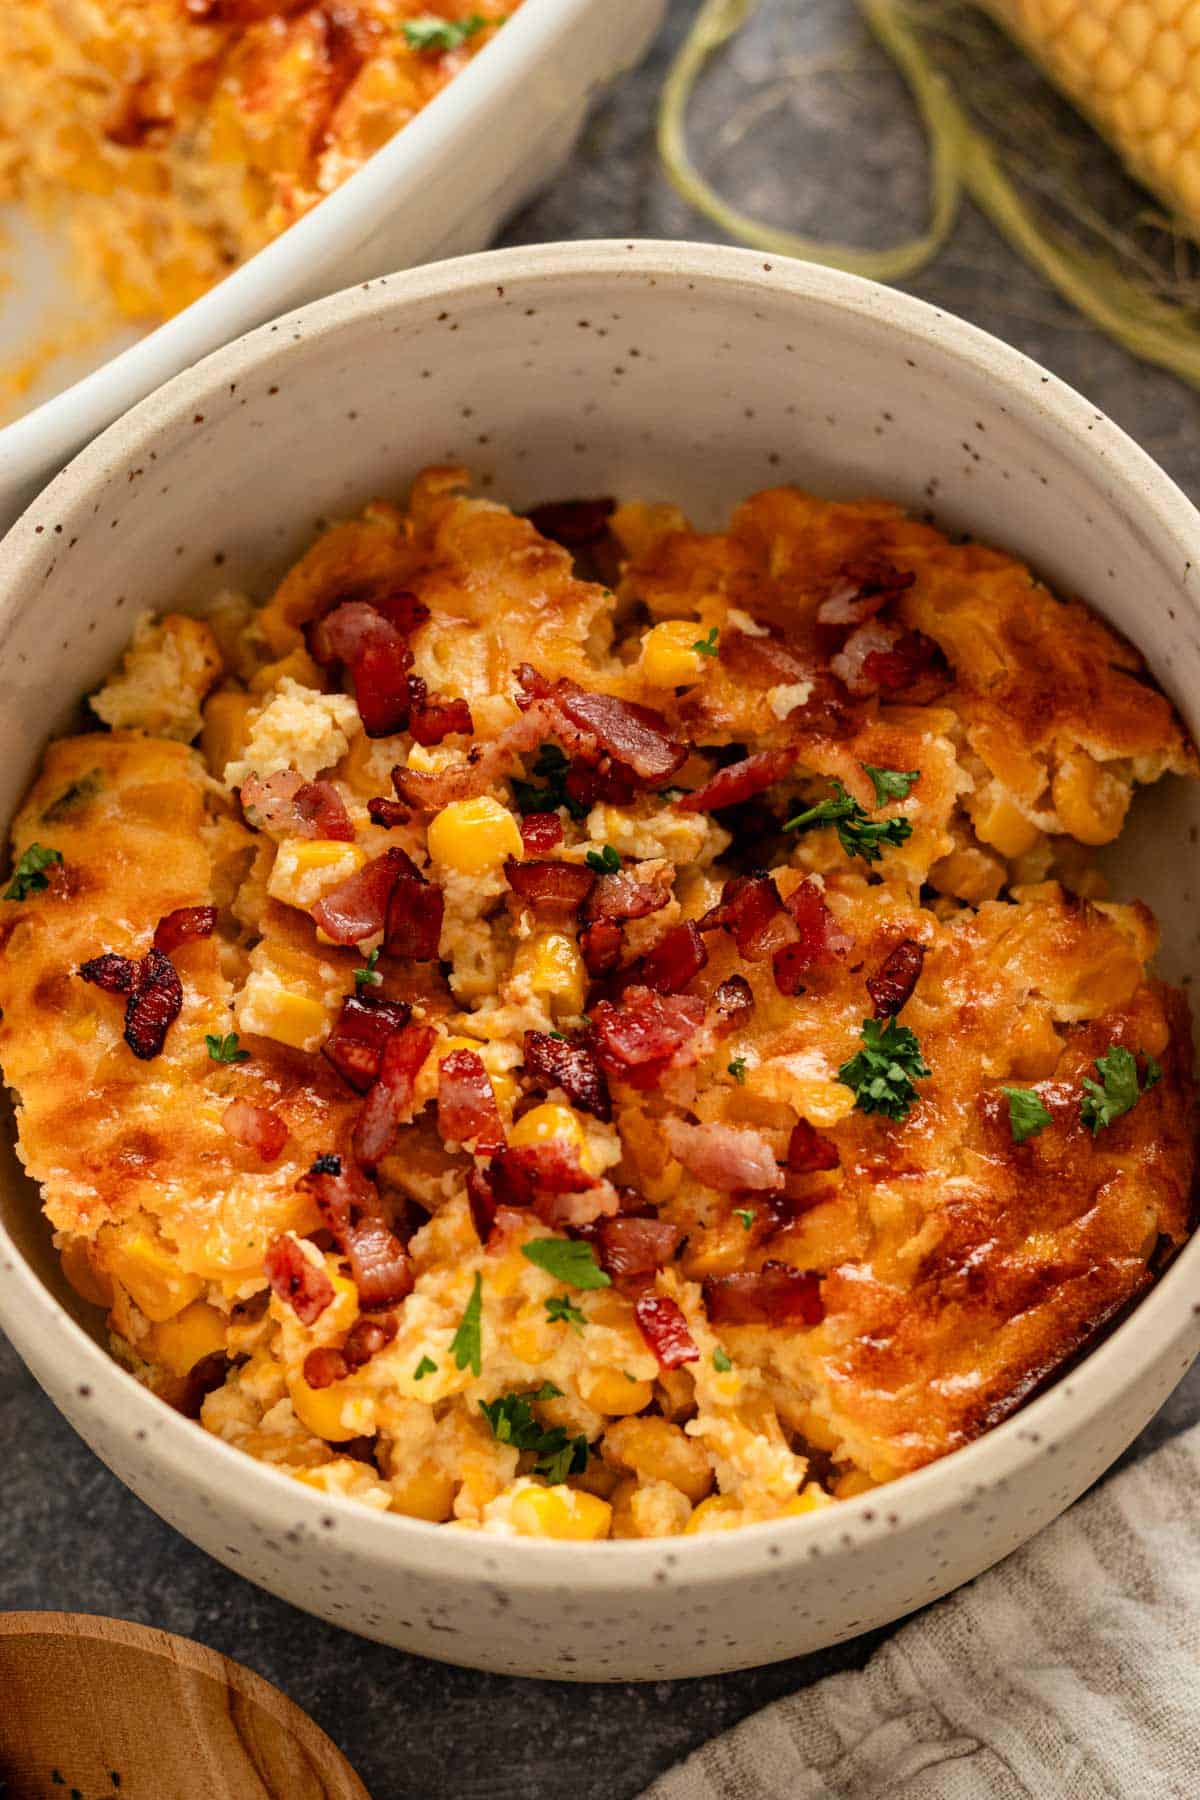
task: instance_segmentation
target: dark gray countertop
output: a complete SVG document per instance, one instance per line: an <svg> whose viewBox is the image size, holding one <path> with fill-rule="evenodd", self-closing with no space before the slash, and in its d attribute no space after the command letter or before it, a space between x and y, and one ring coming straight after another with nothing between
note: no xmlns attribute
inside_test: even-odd
<svg viewBox="0 0 1200 1800"><path fill-rule="evenodd" d="M551 1800L623 1800L701 1742L777 1696L868 1658L883 1632L817 1656L741 1674L686 1683L607 1687L519 1682L439 1666L372 1645L310 1619L228 1573L158 1521L90 1455L0 1340L0 1439L8 1466L0 1524L0 1607L73 1609L118 1615L192 1636L249 1664L307 1708L350 1757L376 1800ZM714 167L739 201L792 226L879 241L919 225L923 200L923 153L901 89L874 56L853 76L825 56L832 34L852 35L848 2L832 0L802 19L797 0L767 0L760 20L698 97L698 135L719 143ZM1196 497L1200 494L1200 440L1197 395L1159 371L1138 364L1086 326L1007 250L978 216L966 211L950 246L912 290L1014 342L1082 390L1123 425ZM712 237L658 173L653 150L653 103L668 55L695 10L695 0L673 0L668 31L650 60L598 109L569 168L551 192L512 223L505 242L616 235ZM1200 1417L1200 1367L1184 1382L1131 1453L1135 1456ZM746 105L746 82L760 83L754 105Z"/></svg>

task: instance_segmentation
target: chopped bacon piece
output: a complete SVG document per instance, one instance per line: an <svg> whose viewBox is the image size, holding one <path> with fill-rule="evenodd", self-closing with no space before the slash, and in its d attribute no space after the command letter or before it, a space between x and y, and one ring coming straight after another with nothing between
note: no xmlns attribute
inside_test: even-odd
<svg viewBox="0 0 1200 1800"><path fill-rule="evenodd" d="M301 1323L311 1327L334 1298L333 1285L324 1267L309 1260L300 1244L294 1237L285 1234L279 1237L268 1247L264 1259L264 1267L272 1290L279 1299L290 1305Z"/></svg>
<svg viewBox="0 0 1200 1800"><path fill-rule="evenodd" d="M543 856L563 841L563 827L557 812L538 812L526 814L521 821L521 830L524 850L527 857Z"/></svg>
<svg viewBox="0 0 1200 1800"><path fill-rule="evenodd" d="M497 1200L490 1181L485 1173L473 1165L467 1172L466 1187L471 1216L480 1243L486 1246L495 1223L497 1211Z"/></svg>
<svg viewBox="0 0 1200 1800"><path fill-rule="evenodd" d="M340 841L353 841L355 834L339 790L330 780L307 781L295 770L286 768L263 779L250 774L243 783L240 791L243 810L252 825L291 836L331 838Z"/></svg>
<svg viewBox="0 0 1200 1800"><path fill-rule="evenodd" d="M398 632L407 637L430 616L430 608L409 589L394 589L383 593L373 595L370 601L371 606L385 618Z"/></svg>
<svg viewBox="0 0 1200 1800"><path fill-rule="evenodd" d="M494 1091L481 1058L474 1051L454 1050L440 1062L438 1073L437 1118L439 1133L444 1142L472 1146L476 1154L487 1155L498 1151L505 1141Z"/></svg>
<svg viewBox="0 0 1200 1800"><path fill-rule="evenodd" d="M411 1290L414 1276L407 1250L387 1224L378 1192L355 1165L346 1166L338 1156L323 1156L296 1185L312 1195L322 1219L348 1263L358 1290L359 1305L366 1311L398 1304Z"/></svg>
<svg viewBox="0 0 1200 1800"><path fill-rule="evenodd" d="M210 937L215 927L218 910L210 905L178 908L161 918L155 930L153 942L155 948L168 955L185 941Z"/></svg>
<svg viewBox="0 0 1200 1800"><path fill-rule="evenodd" d="M687 758L687 748L671 737L665 717L652 709L608 695L570 687L556 696L559 709L575 725L592 736L603 751L649 786L665 783Z"/></svg>
<svg viewBox="0 0 1200 1800"><path fill-rule="evenodd" d="M140 960L132 960L109 952L81 964L78 973L82 979L108 992L125 994L124 1039L138 1060L151 1060L163 1051L167 1031L182 1010L183 998L182 984L173 964L160 950L153 946Z"/></svg>
<svg viewBox="0 0 1200 1800"><path fill-rule="evenodd" d="M708 953L698 926L691 920L670 928L658 942L635 965L634 979L642 985L662 994L679 993L707 965Z"/></svg>
<svg viewBox="0 0 1200 1800"><path fill-rule="evenodd" d="M662 1123L663 1136L670 1151L686 1169L704 1184L720 1191L749 1190L770 1190L782 1186L783 1178L769 1143L758 1132L713 1122L692 1124L670 1115Z"/></svg>
<svg viewBox="0 0 1200 1800"><path fill-rule="evenodd" d="M813 677L815 668L798 653L790 649L773 628L765 633L749 633L727 627L720 632L718 648L719 661L741 680L764 685L792 685Z"/></svg>
<svg viewBox="0 0 1200 1800"><path fill-rule="evenodd" d="M381 612L375 605L365 600L347 600L335 606L308 629L308 647L315 661L323 668L339 663L349 666L369 647L392 644L404 636Z"/></svg>
<svg viewBox="0 0 1200 1800"><path fill-rule="evenodd" d="M265 1162L275 1162L281 1153L289 1135L287 1123L271 1109L242 1098L234 1098L222 1113L222 1127L234 1140L252 1151Z"/></svg>
<svg viewBox="0 0 1200 1800"><path fill-rule="evenodd" d="M647 987L633 985L623 994L619 1005L599 1000L591 1013L598 1061L608 1074L636 1085L653 1086L668 1066L684 1064L688 1047L703 1023L704 1003L693 995L658 995Z"/></svg>
<svg viewBox="0 0 1200 1800"><path fill-rule="evenodd" d="M368 800L368 812L371 822L381 827L389 829L407 824L412 816L411 808L402 802L385 797L375 797Z"/></svg>
<svg viewBox="0 0 1200 1800"><path fill-rule="evenodd" d="M353 1140L356 1155L365 1168L373 1168L390 1149L397 1126L410 1117L416 1080L433 1044L435 1035L432 1027L410 1023L388 1037L383 1050L378 1078L368 1092L354 1129Z"/></svg>
<svg viewBox="0 0 1200 1800"><path fill-rule="evenodd" d="M615 765L605 768L588 766L579 760L570 765L563 782L565 796L579 809L587 811L600 801L616 806L629 806L632 802L636 791L633 781Z"/></svg>
<svg viewBox="0 0 1200 1800"><path fill-rule="evenodd" d="M784 906L772 876L762 873L732 877L724 884L721 901L700 920L701 931L721 927L730 932L740 953L751 961L760 960L772 954L781 944L795 938L795 926Z"/></svg>
<svg viewBox="0 0 1200 1800"><path fill-rule="evenodd" d="M444 896L440 887L428 883L407 856L391 893L387 908L384 945L389 955L420 962L437 961L444 911Z"/></svg>
<svg viewBox="0 0 1200 1800"><path fill-rule="evenodd" d="M811 966L811 959L802 943L794 942L784 945L774 952L772 960L773 977L778 991L788 997L798 997L806 992L804 980Z"/></svg>
<svg viewBox="0 0 1200 1800"><path fill-rule="evenodd" d="M883 555L870 555L860 560L843 565L836 586L821 603L816 612L817 623L824 625L858 625L879 611L900 593L912 586L916 578L914 572L900 570Z"/></svg>
<svg viewBox="0 0 1200 1800"><path fill-rule="evenodd" d="M383 931L387 917L389 900L398 880L403 874L417 873L407 853L397 848L389 848L319 899L311 909L312 920L337 944L352 945Z"/></svg>
<svg viewBox="0 0 1200 1800"><path fill-rule="evenodd" d="M350 1329L341 1347L319 1346L308 1352L303 1367L304 1379L310 1388L321 1389L345 1379L363 1366L397 1337L398 1323L393 1313L384 1312L376 1316L358 1318ZM339 1449L345 1452L346 1446L339 1443Z"/></svg>
<svg viewBox="0 0 1200 1800"><path fill-rule="evenodd" d="M412 654L405 640L397 636L394 641L368 644L350 665L355 697L365 734L372 738L392 735L404 729L409 720L409 698L407 676L412 660Z"/></svg>
<svg viewBox="0 0 1200 1800"><path fill-rule="evenodd" d="M535 702L496 738L484 743L473 743L467 759L433 774L398 766L392 769L392 781L399 799L425 811L435 811L454 801L474 797L488 790L495 782L516 772L522 758L540 746L555 730L557 716L548 702Z"/></svg>
<svg viewBox="0 0 1200 1800"><path fill-rule="evenodd" d="M794 1173L810 1173L830 1170L838 1166L840 1161L839 1149L832 1139L818 1132L807 1120L800 1119L792 1130L786 1156L787 1169Z"/></svg>
<svg viewBox="0 0 1200 1800"><path fill-rule="evenodd" d="M552 860L522 861L509 857L504 866L505 877L515 894L528 905L536 909L556 909L573 910L585 901L596 885L597 877L591 869L581 864Z"/></svg>
<svg viewBox="0 0 1200 1800"><path fill-rule="evenodd" d="M311 0L185 0L185 10L190 18L197 21L243 26L257 23L276 16L286 16L308 5Z"/></svg>
<svg viewBox="0 0 1200 1800"><path fill-rule="evenodd" d="M304 1380L308 1387L318 1390L322 1390L347 1377L350 1371L341 1351L333 1346L318 1346L308 1352L304 1360L302 1372Z"/></svg>
<svg viewBox="0 0 1200 1800"><path fill-rule="evenodd" d="M736 973L720 983L714 992L713 1003L719 1020L718 1029L724 1033L737 1028L747 1020L754 1007L754 997L752 988L744 976Z"/></svg>
<svg viewBox="0 0 1200 1800"><path fill-rule="evenodd" d="M867 979L866 986L874 1005L875 1019L889 1019L899 1013L910 998L920 976L927 948L913 939L905 938L895 945L876 974Z"/></svg>
<svg viewBox="0 0 1200 1800"><path fill-rule="evenodd" d="M489 1163L485 1176L468 1187L477 1228L489 1205L501 1208L533 1208L545 1224L582 1227L602 1215L618 1212L620 1203L616 1189L583 1169L574 1146L561 1140L552 1139L532 1145L504 1147Z"/></svg>
<svg viewBox="0 0 1200 1800"><path fill-rule="evenodd" d="M699 1359L699 1351L689 1331L685 1317L676 1302L668 1297L648 1292L639 1295L634 1303L634 1314L643 1336L664 1369L674 1369Z"/></svg>
<svg viewBox="0 0 1200 1800"><path fill-rule="evenodd" d="M604 1220L597 1229L598 1254L602 1269L616 1280L650 1274L667 1263L675 1253L682 1236L681 1228L663 1219L622 1216Z"/></svg>
<svg viewBox="0 0 1200 1800"><path fill-rule="evenodd" d="M607 535L609 518L615 510L616 501L606 498L545 503L533 509L526 515L540 535L571 549L597 543Z"/></svg>
<svg viewBox="0 0 1200 1800"><path fill-rule="evenodd" d="M410 706L409 730L417 743L426 747L440 744L449 734L473 734L475 724L466 699L429 696L427 686L422 678L409 675L407 681Z"/></svg>
<svg viewBox="0 0 1200 1800"><path fill-rule="evenodd" d="M594 978L599 978L615 969L620 959L623 943L623 935L620 925L610 920L599 920L583 929L579 938L579 948L588 972Z"/></svg>
<svg viewBox="0 0 1200 1800"><path fill-rule="evenodd" d="M940 669L941 655L938 644L918 631L904 632L888 649L869 649L862 666L862 678L870 689L885 695L907 692L926 679L930 681L930 697L945 685Z"/></svg>
<svg viewBox="0 0 1200 1800"><path fill-rule="evenodd" d="M759 1323L773 1325L818 1325L824 1317L819 1275L811 1271L802 1271L781 1262L767 1261L758 1272L743 1272L709 1278L703 1284L705 1302L710 1322L715 1326Z"/></svg>
<svg viewBox="0 0 1200 1800"><path fill-rule="evenodd" d="M524 1039L524 1065L527 1072L542 1089L561 1088L572 1104L604 1121L611 1119L611 1101L605 1076L592 1049L582 1042L539 1031L526 1031Z"/></svg>
<svg viewBox="0 0 1200 1800"><path fill-rule="evenodd" d="M601 919L624 921L644 917L666 905L671 897L671 884L665 877L657 877L649 881L640 880L635 873L623 870L598 876L587 902L585 915L589 922Z"/></svg>
<svg viewBox="0 0 1200 1800"><path fill-rule="evenodd" d="M723 767L699 788L682 796L675 804L680 810L688 812L713 811L744 802L787 776L796 762L799 752L798 746L787 746L760 752Z"/></svg>
<svg viewBox="0 0 1200 1800"><path fill-rule="evenodd" d="M384 1048L389 1037L408 1023L412 1010L406 1002L392 1002L371 998L365 994L348 996L344 1001L332 1033L322 1047L323 1053L348 1083L358 1092L365 1092L379 1075Z"/></svg>
<svg viewBox="0 0 1200 1800"><path fill-rule="evenodd" d="M825 900L820 886L810 878L801 883L788 897L786 906L797 926L799 936L774 952L773 972L776 985L781 993L792 996L804 992L803 980L812 968L834 961L851 947L853 940L840 927Z"/></svg>
<svg viewBox="0 0 1200 1800"><path fill-rule="evenodd" d="M298 816L308 828L300 835L350 842L354 841L355 833L341 794L333 782L326 780L304 782L294 795L294 803Z"/></svg>

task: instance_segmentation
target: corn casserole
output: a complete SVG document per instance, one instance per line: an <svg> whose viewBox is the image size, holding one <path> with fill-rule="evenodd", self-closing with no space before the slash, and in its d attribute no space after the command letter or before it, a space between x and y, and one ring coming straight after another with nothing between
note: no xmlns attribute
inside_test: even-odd
<svg viewBox="0 0 1200 1800"><path fill-rule="evenodd" d="M949 538L882 501L832 503L784 486L749 498L723 533L699 533L674 507L598 500L546 505L523 517L471 492L461 469L424 471L403 508L382 501L324 531L263 605L227 591L203 611L142 618L122 664L90 702L103 728L53 742L13 828L13 873L0 906L0 1063L16 1098L20 1156L41 1192L68 1280L108 1313L113 1351L139 1380L223 1439L317 1489L462 1530L584 1540L707 1532L800 1514L889 1481L967 1443L1020 1404L1134 1302L1188 1233L1193 1161L1192 1048L1185 997L1153 976L1156 925L1145 905L1108 900L1090 853L1117 838L1136 785L1195 771L1193 747L1136 653L1080 602L1060 600L1009 555Z"/></svg>

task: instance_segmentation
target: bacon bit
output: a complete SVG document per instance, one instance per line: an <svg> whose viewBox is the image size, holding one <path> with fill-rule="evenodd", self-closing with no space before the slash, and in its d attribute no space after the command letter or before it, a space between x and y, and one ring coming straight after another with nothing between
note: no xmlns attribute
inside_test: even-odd
<svg viewBox="0 0 1200 1800"><path fill-rule="evenodd" d="M579 938L579 947L589 974L596 980L615 969L620 960L623 944L622 928L612 921L600 920L584 929Z"/></svg>
<svg viewBox="0 0 1200 1800"><path fill-rule="evenodd" d="M662 1132L670 1151L685 1168L704 1184L720 1191L748 1190L763 1191L781 1187L783 1179L770 1145L759 1133L714 1122L692 1124L670 1115L663 1121Z"/></svg>
<svg viewBox="0 0 1200 1800"><path fill-rule="evenodd" d="M596 874L588 867L563 861L521 861L510 857L504 864L505 877L515 894L528 905L536 909L558 909L573 910L587 899L597 882Z"/></svg>
<svg viewBox="0 0 1200 1800"><path fill-rule="evenodd" d="M489 1164L488 1177L497 1203L518 1207L535 1205L542 1196L551 1198L583 1192L600 1185L595 1177L583 1169L574 1146L558 1139L549 1139L538 1144L517 1146L507 1145L494 1156Z"/></svg>
<svg viewBox="0 0 1200 1800"><path fill-rule="evenodd" d="M438 1130L443 1142L472 1146L476 1154L489 1155L499 1150L505 1141L493 1088L481 1058L471 1050L456 1050L440 1062L438 1073L437 1115Z"/></svg>
<svg viewBox="0 0 1200 1800"><path fill-rule="evenodd" d="M516 702L526 711L537 701L547 702L559 716L552 730L574 754L584 755L590 761L606 756L619 765L618 773L636 778L642 786L662 786L687 758L687 748L670 736L665 718L655 710L602 693L588 691L564 679L552 683L529 664L521 664L514 672L522 693Z"/></svg>
<svg viewBox="0 0 1200 1800"><path fill-rule="evenodd" d="M610 1076L618 1077L635 1086L652 1087L670 1065L683 1066L689 1059L685 1053L703 1023L704 1003L693 995L658 995L645 986L633 985L624 993L618 1006L606 1001L598 1001L591 1014L598 1061Z"/></svg>
<svg viewBox="0 0 1200 1800"><path fill-rule="evenodd" d="M675 804L679 810L687 812L715 811L744 802L787 776L796 762L799 752L798 746L787 746L779 749L762 751L722 768L700 787L678 799Z"/></svg>
<svg viewBox="0 0 1200 1800"><path fill-rule="evenodd" d="M406 642L397 636L395 642L369 645L356 658L350 668L355 697L365 734L370 738L389 736L404 730L409 718L408 671L411 666L412 654Z"/></svg>
<svg viewBox="0 0 1200 1800"><path fill-rule="evenodd" d="M496 1220L497 1208L496 1196L485 1173L473 1165L467 1172L466 1189L473 1223L480 1243L486 1246Z"/></svg>
<svg viewBox="0 0 1200 1800"><path fill-rule="evenodd" d="M429 697L427 685L421 677L409 675L407 680L410 708L409 729L415 741L425 747L439 745L449 734L473 734L475 725L466 699L440 696Z"/></svg>
<svg viewBox="0 0 1200 1800"><path fill-rule="evenodd" d="M189 17L197 22L231 24L241 26L257 23L275 16L287 16L310 4L310 0L185 0L185 9Z"/></svg>
<svg viewBox="0 0 1200 1800"><path fill-rule="evenodd" d="M527 857L543 856L563 841L563 827L557 812L526 813L521 822L521 829L524 852Z"/></svg>
<svg viewBox="0 0 1200 1800"><path fill-rule="evenodd" d="M344 999L334 1030L322 1047L322 1052L353 1089L364 1093L378 1077L387 1039L407 1024L411 1016L411 1009L407 1002L392 1002L354 994Z"/></svg>
<svg viewBox="0 0 1200 1800"><path fill-rule="evenodd" d="M311 916L319 928L338 945L354 945L382 931L387 917L389 900L399 878L410 872L416 876L415 866L405 852L397 848L390 848L322 897L311 909Z"/></svg>
<svg viewBox="0 0 1200 1800"><path fill-rule="evenodd" d="M466 759L456 766L434 773L425 773L400 766L392 768L392 782L399 798L425 811L435 811L456 800L475 797L515 771L521 758L539 747L555 730L558 716L547 702L528 702L521 716L498 737L482 744L473 744Z"/></svg>
<svg viewBox="0 0 1200 1800"><path fill-rule="evenodd" d="M302 835L348 842L354 842L355 832L340 792L330 780L318 780L304 783L295 795L294 802L299 819L309 828Z"/></svg>
<svg viewBox="0 0 1200 1800"><path fill-rule="evenodd" d="M906 937L895 945L876 974L867 979L866 986L874 1005L875 1019L891 1018L900 1012L911 996L922 971L927 947Z"/></svg>
<svg viewBox="0 0 1200 1800"><path fill-rule="evenodd" d="M540 535L570 549L594 544L604 539L608 532L608 522L617 505L614 499L605 498L546 503L533 509L526 515Z"/></svg>
<svg viewBox="0 0 1200 1800"><path fill-rule="evenodd" d="M368 812L371 822L376 825L388 829L399 827L410 822L412 815L410 807L401 802L384 797L376 797L368 800Z"/></svg>
<svg viewBox="0 0 1200 1800"><path fill-rule="evenodd" d="M576 807L587 811L600 801L619 807L631 805L635 795L635 786L626 773L619 770L615 765L606 769L589 767L577 761L570 764L563 781L564 794Z"/></svg>
<svg viewBox="0 0 1200 1800"><path fill-rule="evenodd" d="M733 877L724 884L721 901L699 922L702 931L720 927L730 932L740 953L751 961L760 960L772 954L776 948L796 935L795 925L786 911L773 879L768 874L757 874Z"/></svg>
<svg viewBox="0 0 1200 1800"><path fill-rule="evenodd" d="M596 1239L601 1267L616 1280L647 1275L664 1266L673 1257L682 1237L682 1228L656 1217L623 1216L604 1220L597 1229Z"/></svg>
<svg viewBox="0 0 1200 1800"><path fill-rule="evenodd" d="M744 1272L709 1278L703 1284L705 1301L710 1322L714 1325L762 1323L772 1325L817 1325L823 1320L825 1310L820 1291L820 1276L813 1271L802 1271L778 1261L767 1261L759 1272Z"/></svg>
<svg viewBox="0 0 1200 1800"><path fill-rule="evenodd" d="M171 960L154 946L137 962L110 952L81 964L78 973L82 979L107 991L127 995L123 1037L134 1055L141 1060L152 1060L163 1051L167 1031L182 1010L183 990L179 976Z"/></svg>
<svg viewBox="0 0 1200 1800"><path fill-rule="evenodd" d="M434 1042L435 1034L432 1027L410 1023L388 1037L383 1049L378 1078L368 1092L354 1129L353 1142L356 1155L365 1168L374 1168L391 1147L397 1126L410 1117L416 1080Z"/></svg>
<svg viewBox="0 0 1200 1800"><path fill-rule="evenodd" d="M271 1109L242 1098L234 1098L222 1113L222 1128L236 1141L252 1151L265 1162L273 1162L279 1157L289 1136L288 1128L284 1120Z"/></svg>
<svg viewBox="0 0 1200 1800"><path fill-rule="evenodd" d="M736 1029L748 1019L754 1007L754 997L752 988L744 976L736 973L720 983L713 994L713 1004L719 1020L718 1029L723 1033Z"/></svg>
<svg viewBox="0 0 1200 1800"><path fill-rule="evenodd" d="M407 637L430 617L430 608L409 589L396 589L371 596L370 605L378 612L402 635Z"/></svg>
<svg viewBox="0 0 1200 1800"><path fill-rule="evenodd" d="M806 1120L800 1119L792 1130L786 1157L787 1169L793 1173L804 1174L830 1170L840 1165L840 1155L836 1142L820 1133Z"/></svg>
<svg viewBox="0 0 1200 1800"><path fill-rule="evenodd" d="M823 625L858 625L873 616L898 595L913 585L917 576L911 571L901 571L883 555L872 555L842 566L836 587L821 603L816 612L816 623Z"/></svg>
<svg viewBox="0 0 1200 1800"><path fill-rule="evenodd" d="M444 913L444 896L441 888L426 881L409 858L405 857L404 864L393 888L387 908L384 946L389 955L419 962L437 961Z"/></svg>
<svg viewBox="0 0 1200 1800"><path fill-rule="evenodd" d="M210 937L215 927L218 910L210 905L178 908L161 918L155 930L153 942L155 948L168 955L185 941Z"/></svg>
<svg viewBox="0 0 1200 1800"><path fill-rule="evenodd" d="M658 877L651 881L642 881L634 873L623 871L598 876L587 901L585 916L590 923L598 919L625 921L644 917L666 905L671 897L671 884L666 878Z"/></svg>
<svg viewBox="0 0 1200 1800"><path fill-rule="evenodd" d="M726 627L719 635L718 654L720 662L737 678L761 685L792 685L814 677L814 668L803 658L787 646L772 627L768 635L751 634Z"/></svg>
<svg viewBox="0 0 1200 1800"><path fill-rule="evenodd" d="M345 1379L363 1366L397 1337L398 1323L393 1313L385 1313L377 1317L360 1317L350 1329L342 1347L318 1346L308 1353L303 1364L303 1377L310 1388L323 1389ZM338 1445L344 1453L345 1445Z"/></svg>
<svg viewBox="0 0 1200 1800"><path fill-rule="evenodd" d="M337 605L311 626L308 632L308 648L315 661L322 667L331 667L337 664L352 665L366 649L379 645L391 645L403 639L403 634L372 604L364 600L349 600Z"/></svg>
<svg viewBox="0 0 1200 1800"><path fill-rule="evenodd" d="M811 961L803 945L799 943L788 943L773 953L772 968L775 984L779 992L786 997L798 997L806 992L804 980L811 966Z"/></svg>
<svg viewBox="0 0 1200 1800"><path fill-rule="evenodd" d="M300 1322L307 1327L314 1324L334 1298L334 1287L325 1268L310 1261L295 1238L285 1234L275 1239L265 1253L264 1266L272 1291L282 1301L290 1305Z"/></svg>
<svg viewBox="0 0 1200 1800"><path fill-rule="evenodd" d="M359 1306L368 1311L395 1305L411 1291L414 1278L412 1266L406 1249L385 1221L378 1192L353 1163L347 1167L337 1155L320 1158L296 1186L311 1195L341 1254L346 1258L358 1290Z"/></svg>
<svg viewBox="0 0 1200 1800"><path fill-rule="evenodd" d="M324 1389L345 1378L350 1372L341 1351L332 1346L319 1346L307 1352L302 1369L304 1382L311 1388L319 1390Z"/></svg>
<svg viewBox="0 0 1200 1800"><path fill-rule="evenodd" d="M354 841L355 834L339 790L330 780L307 781L294 769L279 771L264 779L251 775L243 783L240 791L243 810L251 823L290 836L331 838L340 841Z"/></svg>
<svg viewBox="0 0 1200 1800"><path fill-rule="evenodd" d="M634 1313L642 1335L664 1369L674 1369L699 1359L699 1350L692 1337L681 1309L672 1298L647 1292L639 1295L634 1303Z"/></svg>
<svg viewBox="0 0 1200 1800"><path fill-rule="evenodd" d="M798 937L775 952L773 959L773 972L776 985L782 994L793 996L804 991L803 978L815 966L831 962L845 954L853 944L853 939L841 929L825 901L821 888L810 878L801 883L788 897L786 905L798 929Z"/></svg>
<svg viewBox="0 0 1200 1800"><path fill-rule="evenodd" d="M887 650L875 649L868 652L863 663L862 678L870 688L885 695L907 692L929 678L929 697L944 688L945 679L940 670L941 653L937 644L919 631L904 632Z"/></svg>
<svg viewBox="0 0 1200 1800"><path fill-rule="evenodd" d="M564 1039L549 1033L530 1030L524 1036L524 1066L533 1081L544 1090L559 1086L573 1104L603 1121L608 1121L612 1115L611 1102L606 1079L593 1050L578 1039Z"/></svg>
<svg viewBox="0 0 1200 1800"><path fill-rule="evenodd" d="M708 953L698 926L692 921L686 921L669 929L650 951L638 960L631 972L634 981L661 994L679 993L707 965Z"/></svg>

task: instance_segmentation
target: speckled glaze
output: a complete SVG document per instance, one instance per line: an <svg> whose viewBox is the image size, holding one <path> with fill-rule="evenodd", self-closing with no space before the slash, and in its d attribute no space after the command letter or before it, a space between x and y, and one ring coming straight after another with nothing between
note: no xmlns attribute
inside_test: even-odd
<svg viewBox="0 0 1200 1800"><path fill-rule="evenodd" d="M852 278L726 248L606 243L550 246L470 258L366 284L254 332L163 388L90 447L34 504L0 547L0 811L12 812L49 735L118 657L140 609L197 600L223 584L267 585L325 520L376 494L396 494L425 462L464 459L486 487L515 504L607 491L680 501L703 523L757 487L788 478L839 496L883 492L1027 556L1052 583L1083 595L1136 640L1196 731L1200 680L1200 520L1172 483L1100 413L1016 352L917 302ZM977 1443L886 1488L788 1523L683 1539L574 1546L449 1531L322 1497L226 1446L161 1406L108 1358L58 1278L33 1194L11 1161L2 1186L0 1322L44 1388L101 1457L156 1511L229 1567L327 1620L422 1654L502 1672L594 1680L689 1676L737 1668L815 1649L896 1618L980 1572L1049 1521L1103 1471L1148 1420L1200 1349L1200 1240L1194 1241L1131 1316L1058 1384ZM1165 973L1200 969L1192 869L1179 860L1197 802L1167 783L1139 806L1122 864L1165 919Z"/></svg>

